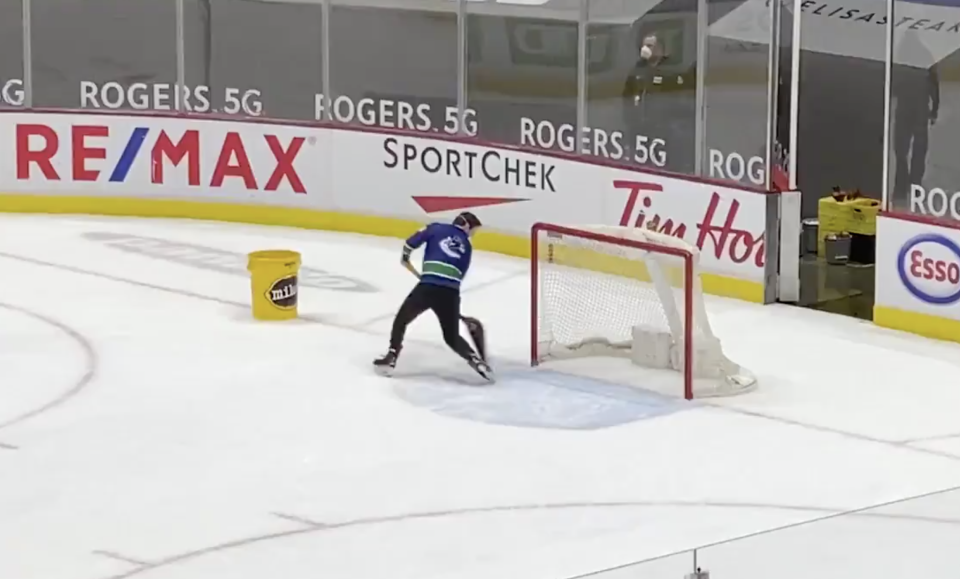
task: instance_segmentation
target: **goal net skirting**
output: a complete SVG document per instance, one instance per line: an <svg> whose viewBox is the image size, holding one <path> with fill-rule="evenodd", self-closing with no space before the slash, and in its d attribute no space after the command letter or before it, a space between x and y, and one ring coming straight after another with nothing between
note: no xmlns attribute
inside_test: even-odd
<svg viewBox="0 0 960 579"><path fill-rule="evenodd" d="M710 325L700 281L699 252L695 246L673 236L649 230L629 227L596 225L574 227L540 223L533 225L531 236L531 363L535 365L553 360L600 356L629 358L638 367L679 372L676 395L682 393L687 398L734 395L751 390L757 385L755 377L726 356Z"/></svg>

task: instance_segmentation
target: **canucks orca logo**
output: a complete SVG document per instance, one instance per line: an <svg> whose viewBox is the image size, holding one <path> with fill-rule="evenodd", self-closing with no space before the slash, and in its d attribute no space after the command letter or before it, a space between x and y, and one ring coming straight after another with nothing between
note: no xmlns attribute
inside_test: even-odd
<svg viewBox="0 0 960 579"><path fill-rule="evenodd" d="M448 237L440 241L439 245L441 250L447 255L452 258L457 259L461 258L466 251L466 248L462 240L456 237Z"/></svg>

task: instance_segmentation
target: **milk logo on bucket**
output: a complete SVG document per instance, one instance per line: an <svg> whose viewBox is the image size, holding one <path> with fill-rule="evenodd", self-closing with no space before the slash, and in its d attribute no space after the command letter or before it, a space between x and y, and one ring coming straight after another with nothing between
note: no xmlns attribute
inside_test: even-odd
<svg viewBox="0 0 960 579"><path fill-rule="evenodd" d="M289 309L297 306L297 275L282 278L273 283L267 293L267 298L276 306L282 309Z"/></svg>
<svg viewBox="0 0 960 579"><path fill-rule="evenodd" d="M948 305L960 301L960 246L952 240L939 234L923 234L914 237L906 242L899 252L897 264L900 278L906 289L917 298L926 303L938 305Z"/></svg>

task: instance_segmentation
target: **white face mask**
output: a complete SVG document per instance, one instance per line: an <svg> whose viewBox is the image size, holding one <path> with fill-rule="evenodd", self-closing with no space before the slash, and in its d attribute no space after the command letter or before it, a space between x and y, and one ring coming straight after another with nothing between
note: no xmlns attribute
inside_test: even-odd
<svg viewBox="0 0 960 579"><path fill-rule="evenodd" d="M652 56L653 52L651 48L647 45L643 45L640 50L640 55L642 59L647 60Z"/></svg>

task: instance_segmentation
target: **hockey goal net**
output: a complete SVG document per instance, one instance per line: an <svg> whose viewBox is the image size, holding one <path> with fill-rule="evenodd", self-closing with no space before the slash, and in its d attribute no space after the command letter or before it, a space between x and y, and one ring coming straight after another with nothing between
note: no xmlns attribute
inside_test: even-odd
<svg viewBox="0 0 960 579"><path fill-rule="evenodd" d="M734 395L754 389L757 381L751 374L726 357L710 325L702 293L699 271L699 252L695 246L673 236L644 229L614 226L593 226L569 227L539 223L532 228L532 314L531 361L533 365L552 360L600 356L626 357L639 367L681 372L685 398Z"/></svg>

